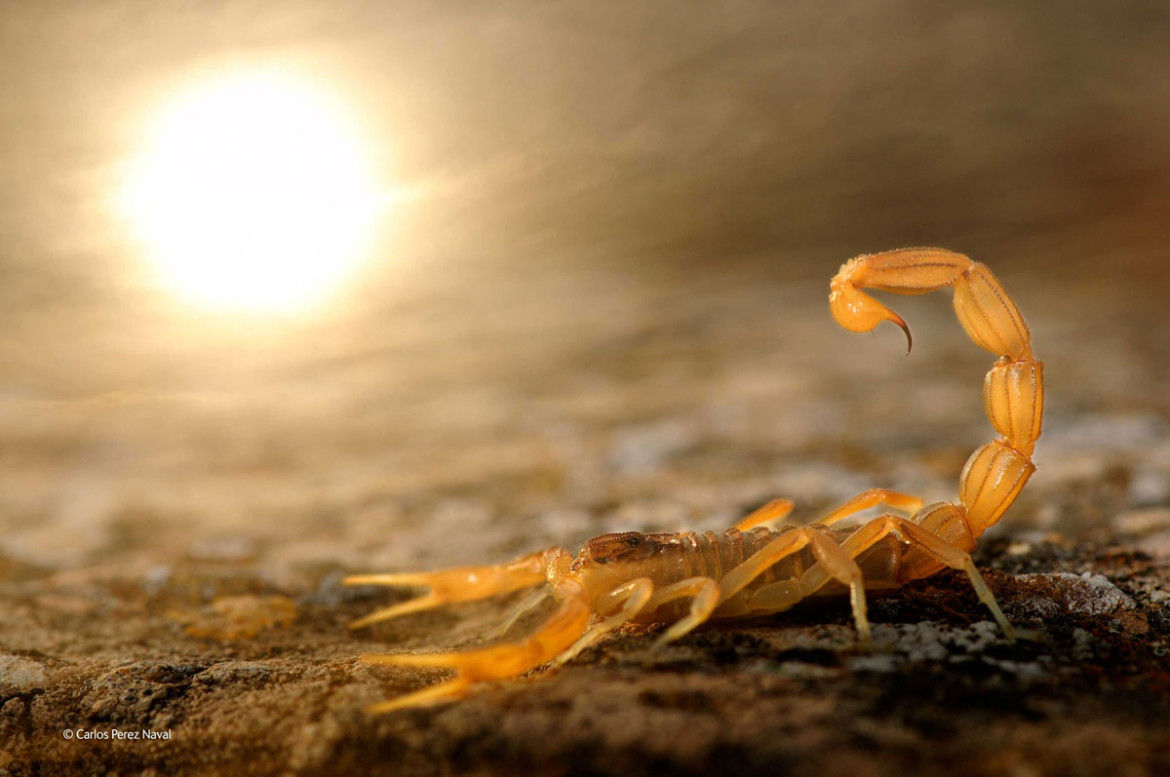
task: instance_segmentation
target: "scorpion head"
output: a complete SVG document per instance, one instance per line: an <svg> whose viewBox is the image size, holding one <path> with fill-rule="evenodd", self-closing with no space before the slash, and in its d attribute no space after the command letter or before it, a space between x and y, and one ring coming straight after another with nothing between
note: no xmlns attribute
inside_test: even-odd
<svg viewBox="0 0 1170 777"><path fill-rule="evenodd" d="M573 564L573 569L579 571L588 569L608 571L620 579L628 579L645 575L657 560L668 554L676 535L670 534L648 534L637 532L622 532L602 535L586 542Z"/></svg>
<svg viewBox="0 0 1170 777"><path fill-rule="evenodd" d="M620 532L607 534L593 538L586 542L577 559L579 565L591 564L607 565L642 561L651 556L657 548L658 543L652 541L648 535L638 532Z"/></svg>
<svg viewBox="0 0 1170 777"><path fill-rule="evenodd" d="M648 578L655 581L681 579L675 569L684 563L682 546L678 542L678 535L666 533L646 534L635 532L623 532L603 535L589 540L571 564L563 580L573 582L584 597L595 607L597 597L615 589L623 584L637 579Z"/></svg>

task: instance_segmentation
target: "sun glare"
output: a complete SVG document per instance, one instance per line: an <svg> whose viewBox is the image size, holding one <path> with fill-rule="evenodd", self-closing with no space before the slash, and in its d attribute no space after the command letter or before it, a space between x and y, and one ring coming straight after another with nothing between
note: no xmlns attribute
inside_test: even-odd
<svg viewBox="0 0 1170 777"><path fill-rule="evenodd" d="M134 161L121 203L161 280L186 300L201 306L242 310L295 310L311 306L341 285L368 256L371 232L382 205L371 163L340 106L327 95L292 79L260 75L219 79L181 95L160 113L144 149Z"/></svg>

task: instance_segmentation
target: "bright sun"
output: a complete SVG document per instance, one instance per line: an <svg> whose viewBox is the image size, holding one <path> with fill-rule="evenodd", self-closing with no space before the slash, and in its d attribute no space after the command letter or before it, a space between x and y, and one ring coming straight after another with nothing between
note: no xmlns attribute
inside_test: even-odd
<svg viewBox="0 0 1170 777"><path fill-rule="evenodd" d="M368 158L339 106L324 93L291 79L261 74L220 79L183 94L159 114L143 152L134 160L121 204L163 281L186 300L205 307L245 310L294 310L308 307L338 287L368 255L371 232L383 204Z"/></svg>

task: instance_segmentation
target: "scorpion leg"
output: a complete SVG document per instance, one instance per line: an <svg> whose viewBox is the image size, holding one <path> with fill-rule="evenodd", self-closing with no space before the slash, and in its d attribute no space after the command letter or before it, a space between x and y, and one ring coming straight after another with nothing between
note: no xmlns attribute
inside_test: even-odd
<svg viewBox="0 0 1170 777"><path fill-rule="evenodd" d="M849 587L852 608L860 644L866 648L870 643L870 628L868 620L863 574L851 555L847 553L828 536L813 528L800 528L782 534L725 576L720 584L722 596L726 599L741 593L750 583L783 558L810 546L819 564L811 568L799 582L781 581L771 593L764 593L770 586L765 586L744 596L751 610L770 610L774 612L787 608L813 593L832 578ZM799 593L792 602L785 601L782 606L773 606L769 598L783 590ZM812 574L819 566L823 572ZM785 593L786 600L794 595Z"/></svg>
<svg viewBox="0 0 1170 777"><path fill-rule="evenodd" d="M488 634L489 638L498 638L504 636L515 624L519 619L536 608L552 595L552 590L546 586L531 593L522 600L512 609L504 620Z"/></svg>
<svg viewBox="0 0 1170 777"><path fill-rule="evenodd" d="M552 666L561 666L574 658L591 645L621 625L633 619L645 608L653 593L653 582L647 578L639 578L628 582L602 595L597 606L603 613L617 607L617 611L592 626L569 647L553 659Z"/></svg>
<svg viewBox="0 0 1170 777"><path fill-rule="evenodd" d="M693 577L655 590L645 609L652 611L667 603L681 598L692 597L692 603L688 615L673 624L661 634L653 644L651 649L656 650L688 633L701 624L708 620L721 601L720 589L717 581L708 577Z"/></svg>
<svg viewBox="0 0 1170 777"><path fill-rule="evenodd" d="M549 563L556 557L568 554L564 549L555 547L527 555L507 563L494 566L474 566L427 573L403 573L348 576L341 582L345 585L420 586L431 589L427 594L376 611L349 624L352 630L414 612L435 608L448 603L482 599L530 587L545 582Z"/></svg>
<svg viewBox="0 0 1170 777"><path fill-rule="evenodd" d="M799 528L782 533L754 554L726 574L720 581L721 599L728 602L769 568L784 558L800 551L810 544L813 529Z"/></svg>
<svg viewBox="0 0 1170 777"><path fill-rule="evenodd" d="M917 550L950 568L966 572L979 600L986 606L1008 639L1015 639L1016 633L967 552L952 545L931 531L900 516L886 515L873 520L848 537L841 546L851 557L855 558L886 536L892 534L900 539L913 545Z"/></svg>
<svg viewBox="0 0 1170 777"><path fill-rule="evenodd" d="M773 500L736 522L732 528L742 532L764 525L772 525L788 516L794 508L794 504L792 500L782 498Z"/></svg>
<svg viewBox="0 0 1170 777"><path fill-rule="evenodd" d="M428 654L368 654L361 657L365 662L402 666L451 668L456 670L456 676L448 681L369 707L371 712L382 713L402 708L444 702L465 695L475 684L495 680L510 679L548 662L574 643L587 629L591 612L586 602L578 597L564 600L561 605L532 636L520 642L502 644L469 651Z"/></svg>
<svg viewBox="0 0 1170 777"><path fill-rule="evenodd" d="M878 488L873 488L859 494L834 509L826 515L816 521L814 525L827 526L837 522L851 515L879 505L904 511L913 514L923 507L924 500L915 496Z"/></svg>

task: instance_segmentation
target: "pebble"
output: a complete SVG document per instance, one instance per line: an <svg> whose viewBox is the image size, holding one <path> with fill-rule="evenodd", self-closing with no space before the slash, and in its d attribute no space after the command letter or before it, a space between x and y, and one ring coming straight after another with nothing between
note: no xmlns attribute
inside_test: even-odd
<svg viewBox="0 0 1170 777"><path fill-rule="evenodd" d="M1074 643L1073 652L1074 657L1080 660L1088 660L1092 655L1092 644L1094 640L1093 635L1085 629L1077 628L1073 631L1073 639Z"/></svg>
<svg viewBox="0 0 1170 777"><path fill-rule="evenodd" d="M952 663L983 662L1024 679L1035 679L1048 673L1039 663L992 659L986 655L986 649L1003 638L996 624L990 621L979 621L965 628L939 627L930 623L900 624L894 625L878 624L874 625L874 642L880 652L885 648L889 651L856 656L849 660L849 668L855 672L889 673L899 670L904 664L947 660Z"/></svg>
<svg viewBox="0 0 1170 777"><path fill-rule="evenodd" d="M0 694L9 695L20 693L26 693L44 688L48 681L47 673L41 664L31 660L17 656L7 655L0 655Z"/></svg>
<svg viewBox="0 0 1170 777"><path fill-rule="evenodd" d="M199 679L214 684L218 684L245 681L263 677L274 671L272 666L260 662L238 661L229 661L215 664L200 674Z"/></svg>
<svg viewBox="0 0 1170 777"><path fill-rule="evenodd" d="M1170 558L1170 530L1152 534L1143 538L1137 544L1137 549L1156 558Z"/></svg>
<svg viewBox="0 0 1170 777"><path fill-rule="evenodd" d="M1118 531L1133 535L1143 535L1162 530L1170 530L1170 507L1149 507L1127 511L1119 514L1113 518L1112 523Z"/></svg>
<svg viewBox="0 0 1170 777"><path fill-rule="evenodd" d="M625 475L656 473L670 457L693 445L698 438L698 432L690 422L674 419L666 420L627 428L617 433L610 449L608 459L611 466L617 473Z"/></svg>
<svg viewBox="0 0 1170 777"><path fill-rule="evenodd" d="M150 595L154 595L160 593L170 581L172 574L172 568L168 565L156 565L149 568L143 576L142 583L144 591Z"/></svg>
<svg viewBox="0 0 1170 777"><path fill-rule="evenodd" d="M250 537L239 535L231 535L200 540L191 544L186 554L191 560L227 563L240 563L252 560L256 557L257 548L255 540Z"/></svg>
<svg viewBox="0 0 1170 777"><path fill-rule="evenodd" d="M1050 432L1046 430L1046 439L1051 443L1060 442L1059 448L1068 449L1146 452L1157 442L1164 425L1161 418L1152 413L1136 414L1086 414L1074 419L1067 419L1063 426Z"/></svg>
<svg viewBox="0 0 1170 777"><path fill-rule="evenodd" d="M1170 501L1170 476L1161 471L1149 470L1135 472L1130 484L1127 495L1131 504L1138 506L1160 505Z"/></svg>
<svg viewBox="0 0 1170 777"><path fill-rule="evenodd" d="M1139 550L1157 558L1170 557L1170 507L1147 507L1120 513L1112 519L1113 526L1120 532L1140 538L1136 545Z"/></svg>
<svg viewBox="0 0 1170 777"><path fill-rule="evenodd" d="M1104 576L1087 572L1078 575L1070 573L1034 574L1016 575L1017 581L1025 584L1041 582L1051 585L1060 596L1060 601L1055 600L1044 594L1039 594L1026 600L1023 605L1030 615L1038 617L1054 617L1062 611L1091 616L1107 615L1120 610L1130 610L1136 607L1135 602Z"/></svg>

